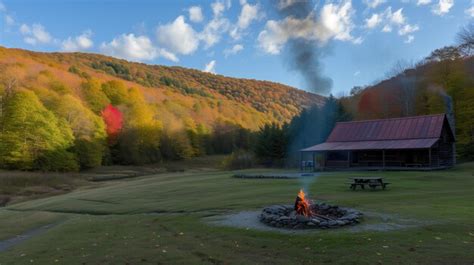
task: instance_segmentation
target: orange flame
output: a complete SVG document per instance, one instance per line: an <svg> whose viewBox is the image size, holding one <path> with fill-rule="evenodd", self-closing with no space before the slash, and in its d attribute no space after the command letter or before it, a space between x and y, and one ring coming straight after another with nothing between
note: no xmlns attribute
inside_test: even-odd
<svg viewBox="0 0 474 265"><path fill-rule="evenodd" d="M295 204L295 209L298 215L299 214L308 217L312 215L312 213L310 205L310 201L305 198L305 194L303 190L301 188L297 196Z"/></svg>

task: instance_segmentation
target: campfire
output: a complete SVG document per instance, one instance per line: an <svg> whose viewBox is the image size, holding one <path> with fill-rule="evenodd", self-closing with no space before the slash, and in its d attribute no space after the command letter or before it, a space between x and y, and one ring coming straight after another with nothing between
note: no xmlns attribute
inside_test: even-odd
<svg viewBox="0 0 474 265"><path fill-rule="evenodd" d="M307 198L305 193L302 188L297 195L294 205L275 205L264 208L260 217L260 221L270 226L295 229L308 228L320 228L322 229L339 227L347 225L353 225L359 223L362 213L353 209L339 207L339 206L330 205L323 203L316 203Z"/></svg>
<svg viewBox="0 0 474 265"><path fill-rule="evenodd" d="M308 200L307 200L304 192L303 189L300 189L295 202L295 206L294 209L295 209L297 214L306 216L307 217L311 216L312 215L312 211L310 207L311 202Z"/></svg>

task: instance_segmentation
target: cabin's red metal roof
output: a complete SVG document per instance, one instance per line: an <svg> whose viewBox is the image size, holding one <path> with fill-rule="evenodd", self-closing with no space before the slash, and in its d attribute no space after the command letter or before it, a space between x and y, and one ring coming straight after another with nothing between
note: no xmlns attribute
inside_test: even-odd
<svg viewBox="0 0 474 265"><path fill-rule="evenodd" d="M364 141L342 142L327 142L300 150L304 152L319 151L333 151L356 150L379 150L402 149L424 149L432 147L438 140L438 138L429 138L425 139L415 139L393 140Z"/></svg>
<svg viewBox="0 0 474 265"><path fill-rule="evenodd" d="M411 117L388 119L373 120L346 122L340 122L336 124L326 142L345 142L368 141L394 140L411 139L440 138L445 118L445 114L438 114L436 115L432 115Z"/></svg>
<svg viewBox="0 0 474 265"><path fill-rule="evenodd" d="M398 149L422 149L432 147L441 136L443 128L444 122L447 122L447 127L451 130L449 123L446 118L445 114L431 115L388 119L342 122L337 123L331 133L326 142L307 148L300 151L325 151L348 150L375 150Z"/></svg>

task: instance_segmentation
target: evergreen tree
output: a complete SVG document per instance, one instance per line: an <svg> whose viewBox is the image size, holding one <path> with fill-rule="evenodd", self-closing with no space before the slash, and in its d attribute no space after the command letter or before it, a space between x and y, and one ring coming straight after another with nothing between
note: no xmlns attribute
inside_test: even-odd
<svg viewBox="0 0 474 265"><path fill-rule="evenodd" d="M273 123L274 124L266 124L257 134L256 138L255 153L262 163L268 166L272 166L276 165L278 166L283 165L284 159L286 158L288 146L288 129L287 125L281 126L277 124Z"/></svg>

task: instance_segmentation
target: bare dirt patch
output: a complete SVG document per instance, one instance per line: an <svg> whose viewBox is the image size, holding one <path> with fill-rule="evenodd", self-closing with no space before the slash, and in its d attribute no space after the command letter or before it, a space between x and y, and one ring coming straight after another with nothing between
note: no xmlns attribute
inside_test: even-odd
<svg viewBox="0 0 474 265"><path fill-rule="evenodd" d="M358 232L377 231L381 232L413 228L433 224L435 223L431 222L402 217L397 215L381 213L367 212L363 212L364 216L364 220L360 224L341 228L336 230L331 230L331 232L335 231L346 232ZM289 234L299 234L318 233L324 230L318 230L320 229L304 230L299 230L271 227L260 222L259 217L261 213L261 210L254 210L252 211L244 211L224 215L208 217L203 219L206 223L213 225L240 228L250 230L268 231Z"/></svg>

